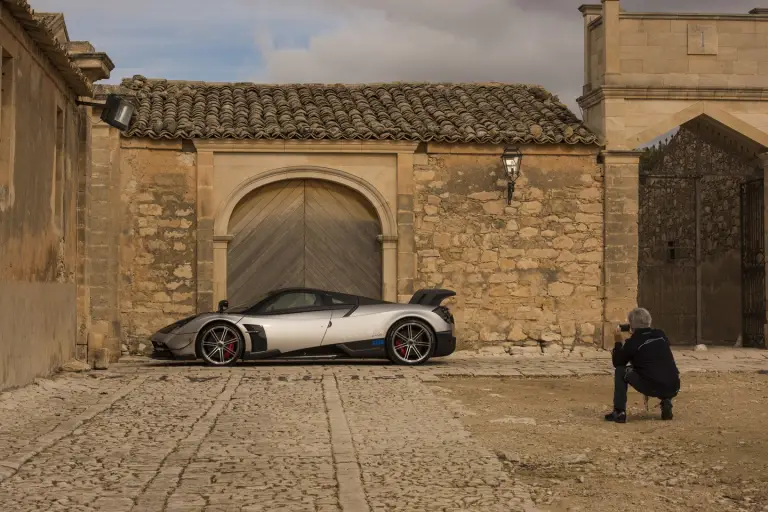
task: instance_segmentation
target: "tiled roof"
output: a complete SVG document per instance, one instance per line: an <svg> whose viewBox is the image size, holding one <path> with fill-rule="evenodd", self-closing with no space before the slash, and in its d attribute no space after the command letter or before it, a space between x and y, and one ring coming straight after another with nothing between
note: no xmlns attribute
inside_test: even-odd
<svg viewBox="0 0 768 512"><path fill-rule="evenodd" d="M55 36L60 29L63 33L65 41L57 39L60 44L64 44L69 40L63 13L35 12L34 17L39 21Z"/></svg>
<svg viewBox="0 0 768 512"><path fill-rule="evenodd" d="M61 74L69 86L78 96L90 96L92 92L92 84L83 74L80 70L70 59L65 47L56 40L48 24L53 18L47 14L41 17L37 16L26 0L0 0L25 31Z"/></svg>
<svg viewBox="0 0 768 512"><path fill-rule="evenodd" d="M180 138L382 140L425 141L456 143L547 143L596 144L597 139L564 104L541 87L515 84L441 84L407 83L344 85L301 84L279 85L235 83L221 84L197 82L177 82L136 76L122 81L121 87L97 87L98 93L117 92L134 99L137 107L127 136L171 139Z"/></svg>

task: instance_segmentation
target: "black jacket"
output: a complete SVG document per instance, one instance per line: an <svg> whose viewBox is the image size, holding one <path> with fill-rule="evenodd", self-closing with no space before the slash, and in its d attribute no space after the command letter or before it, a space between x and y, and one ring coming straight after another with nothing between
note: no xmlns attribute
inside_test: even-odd
<svg viewBox="0 0 768 512"><path fill-rule="evenodd" d="M631 337L622 344L617 343L612 352L613 366L624 366L631 362L634 371L645 380L656 386L663 391L677 392L680 388L679 372L668 340L663 331L658 329L645 328L634 331Z"/></svg>

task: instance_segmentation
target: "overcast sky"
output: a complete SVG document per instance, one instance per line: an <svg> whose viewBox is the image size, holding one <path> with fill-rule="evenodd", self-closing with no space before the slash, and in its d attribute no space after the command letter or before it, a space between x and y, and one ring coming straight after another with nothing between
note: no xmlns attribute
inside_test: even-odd
<svg viewBox="0 0 768 512"><path fill-rule="evenodd" d="M136 74L157 78L216 81L297 82L466 81L524 82L542 84L575 110L583 79L583 31L579 4L600 2L597 0L477 0L131 0L29 0L35 10L64 12L71 40L90 40L99 51L107 52L116 64L111 83ZM629 11L685 11L746 13L761 3L768 8L768 0L623 0L622 7Z"/></svg>

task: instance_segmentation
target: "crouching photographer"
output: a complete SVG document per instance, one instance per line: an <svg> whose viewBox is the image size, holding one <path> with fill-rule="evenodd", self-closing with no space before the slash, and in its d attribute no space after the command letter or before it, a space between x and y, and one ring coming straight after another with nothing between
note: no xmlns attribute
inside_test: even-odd
<svg viewBox="0 0 768 512"><path fill-rule="evenodd" d="M628 314L628 324L618 326L615 333L615 346L612 352L612 358L615 369L614 388L614 410L605 416L606 420L621 423L627 422L626 409L628 385L647 397L660 398L661 416L663 420L671 420L673 416L672 411L672 399L679 393L680 387L679 372L668 340L663 330L651 328L652 319L650 313L645 308L636 308ZM624 343L622 332L630 332L630 336Z"/></svg>

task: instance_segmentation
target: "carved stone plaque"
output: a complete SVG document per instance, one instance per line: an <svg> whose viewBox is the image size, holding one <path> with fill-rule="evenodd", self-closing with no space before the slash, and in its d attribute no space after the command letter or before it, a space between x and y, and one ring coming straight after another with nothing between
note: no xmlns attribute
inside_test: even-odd
<svg viewBox="0 0 768 512"><path fill-rule="evenodd" d="M691 22L688 26L688 55L717 55L718 51L718 38L717 27L714 25L703 25Z"/></svg>

